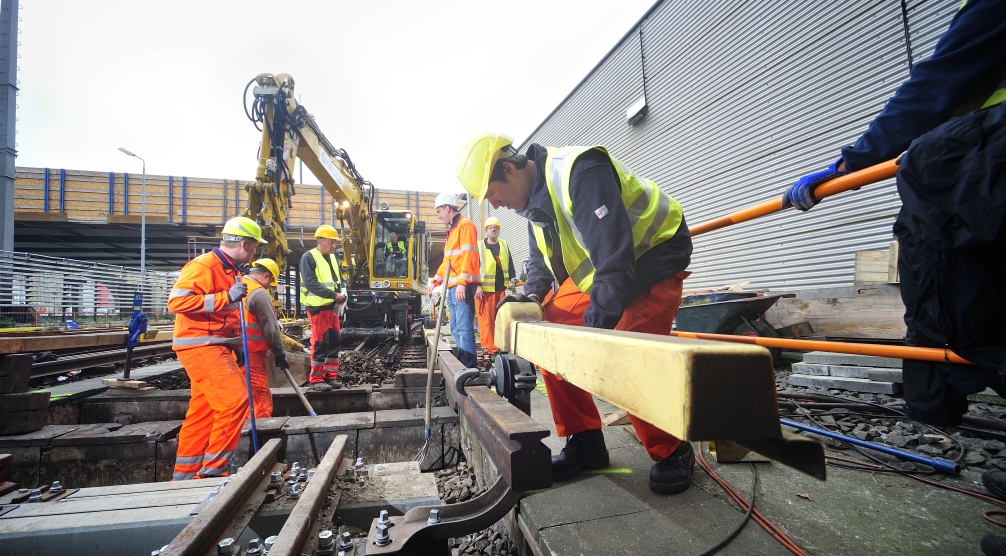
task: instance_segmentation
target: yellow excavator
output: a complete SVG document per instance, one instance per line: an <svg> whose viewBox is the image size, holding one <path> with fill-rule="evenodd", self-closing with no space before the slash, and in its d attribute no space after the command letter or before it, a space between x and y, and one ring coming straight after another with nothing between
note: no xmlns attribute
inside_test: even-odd
<svg viewBox="0 0 1006 556"><path fill-rule="evenodd" d="M422 315L421 296L426 293L428 240L424 223L408 210L374 210L374 186L363 178L344 149L335 148L325 137L314 118L295 98L293 76L263 73L249 82L244 93L246 115L262 133L261 144L255 182L245 184L250 198L245 215L260 223L266 240L263 256L274 258L284 272L290 250L286 240L287 217L295 192L294 167L299 158L333 197L340 238L340 247L337 252L348 297L344 332L378 335L391 333L407 338L410 326ZM248 107L248 90L252 88L253 103Z"/></svg>

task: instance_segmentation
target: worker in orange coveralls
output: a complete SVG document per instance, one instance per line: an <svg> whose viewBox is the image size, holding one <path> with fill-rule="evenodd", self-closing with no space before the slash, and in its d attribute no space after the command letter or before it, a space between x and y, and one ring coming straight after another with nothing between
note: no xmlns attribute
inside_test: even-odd
<svg viewBox="0 0 1006 556"><path fill-rule="evenodd" d="M479 133L470 138L457 157L456 174L468 192L479 200L487 199L495 208L506 207L529 219L530 263L523 295L506 297L501 301L541 301L545 319L552 323L668 335L677 311L692 247L681 205L651 181L636 175L600 146L551 148L532 143L524 153L517 153L509 137L496 133ZM552 480L564 480L584 470L609 466L609 457L602 434L599 414L590 394L542 369L542 373L558 434L568 439L560 454L552 456ZM649 489L660 494L677 494L689 488L695 456L690 443L684 442L644 421L630 415L635 431L653 461L649 476Z"/></svg>
<svg viewBox="0 0 1006 556"><path fill-rule="evenodd" d="M179 435L173 480L223 476L229 475L229 460L239 441L243 424L248 413L247 389L244 372L238 365L235 354L241 345L239 302L248 294L248 284L241 280L239 265L247 264L255 255L259 243L264 243L260 226L250 218L238 217L225 222L219 247L192 260L183 267L167 301L167 307L175 316L173 347L191 382L191 396L188 410Z"/></svg>
<svg viewBox="0 0 1006 556"><path fill-rule="evenodd" d="M282 334L275 312L275 307L268 288L277 286L278 282L279 268L273 259L264 258L253 262L249 274L243 278L249 287L245 305L246 329L248 344L247 356L250 369L255 416L259 418L267 418L272 416L273 404L272 394L269 385L269 374L267 356L270 348L274 354L276 367L289 370L289 364L283 347Z"/></svg>
<svg viewBox="0 0 1006 556"><path fill-rule="evenodd" d="M496 306L506 294L507 288L514 276L514 265L507 242L499 238L501 227L500 221L495 217L488 217L484 223L485 238L480 247L480 256L482 272L481 283L475 291L476 311L479 323L481 347L485 355L493 355L499 351L494 342L496 314Z"/></svg>

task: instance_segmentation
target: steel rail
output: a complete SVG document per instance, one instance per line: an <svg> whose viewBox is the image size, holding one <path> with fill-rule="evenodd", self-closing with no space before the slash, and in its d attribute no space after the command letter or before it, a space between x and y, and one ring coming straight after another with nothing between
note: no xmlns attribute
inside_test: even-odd
<svg viewBox="0 0 1006 556"><path fill-rule="evenodd" d="M847 191L890 178L896 175L898 165L896 160L890 160L879 164L841 176L818 186L813 192L813 196L818 200ZM777 197L729 214L690 227L689 231L692 236L697 235L778 212L790 207L792 205L782 205L781 198Z"/></svg>
<svg viewBox="0 0 1006 556"><path fill-rule="evenodd" d="M267 485L281 445L280 439L272 439L265 444L222 489L176 537L160 552L160 556L202 556L216 553L216 545L238 516L242 508L257 490Z"/></svg>
<svg viewBox="0 0 1006 556"><path fill-rule="evenodd" d="M54 361L49 361L32 364L30 378L36 378L61 374L71 371L125 362L127 352L127 348L118 349L68 355L57 355L58 359ZM166 342L162 344L144 345L133 348L132 361L172 353L171 343Z"/></svg>
<svg viewBox="0 0 1006 556"><path fill-rule="evenodd" d="M316 519L328 494L341 460L348 439L347 435L340 435L335 438L295 506L287 518L272 547L269 551L270 556L291 556L300 555L313 531Z"/></svg>

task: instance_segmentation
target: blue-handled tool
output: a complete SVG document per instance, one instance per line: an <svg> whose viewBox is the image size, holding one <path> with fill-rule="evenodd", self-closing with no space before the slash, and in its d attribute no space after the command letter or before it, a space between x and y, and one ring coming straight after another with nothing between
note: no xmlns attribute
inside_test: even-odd
<svg viewBox="0 0 1006 556"><path fill-rule="evenodd" d="M940 472L951 475L956 475L960 473L960 465L954 462L926 457L902 451L879 444L861 440L823 429L808 426L786 419L780 419L781 424L801 430L824 436L869 449L876 450L901 459L930 466Z"/></svg>
<svg viewBox="0 0 1006 556"><path fill-rule="evenodd" d="M251 435L253 450L253 454L258 452L259 447L257 433L253 394L249 359L250 355L248 348L247 332L245 314L245 305L243 299L239 301L240 320L242 341L244 353L244 360L250 417L251 427ZM236 283L241 283L241 277L236 275L235 279Z"/></svg>

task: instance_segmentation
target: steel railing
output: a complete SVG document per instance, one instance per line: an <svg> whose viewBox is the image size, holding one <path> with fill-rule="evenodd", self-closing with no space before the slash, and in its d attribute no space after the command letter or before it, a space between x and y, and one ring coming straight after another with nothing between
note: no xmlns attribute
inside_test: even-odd
<svg viewBox="0 0 1006 556"><path fill-rule="evenodd" d="M98 327L120 327L129 321L133 308L134 291L143 292L143 309L152 323L172 320L172 315L167 312L166 300L178 274L149 271L141 273L140 269L24 253L0 251L0 329L29 327L64 328L71 319L81 328Z"/></svg>

